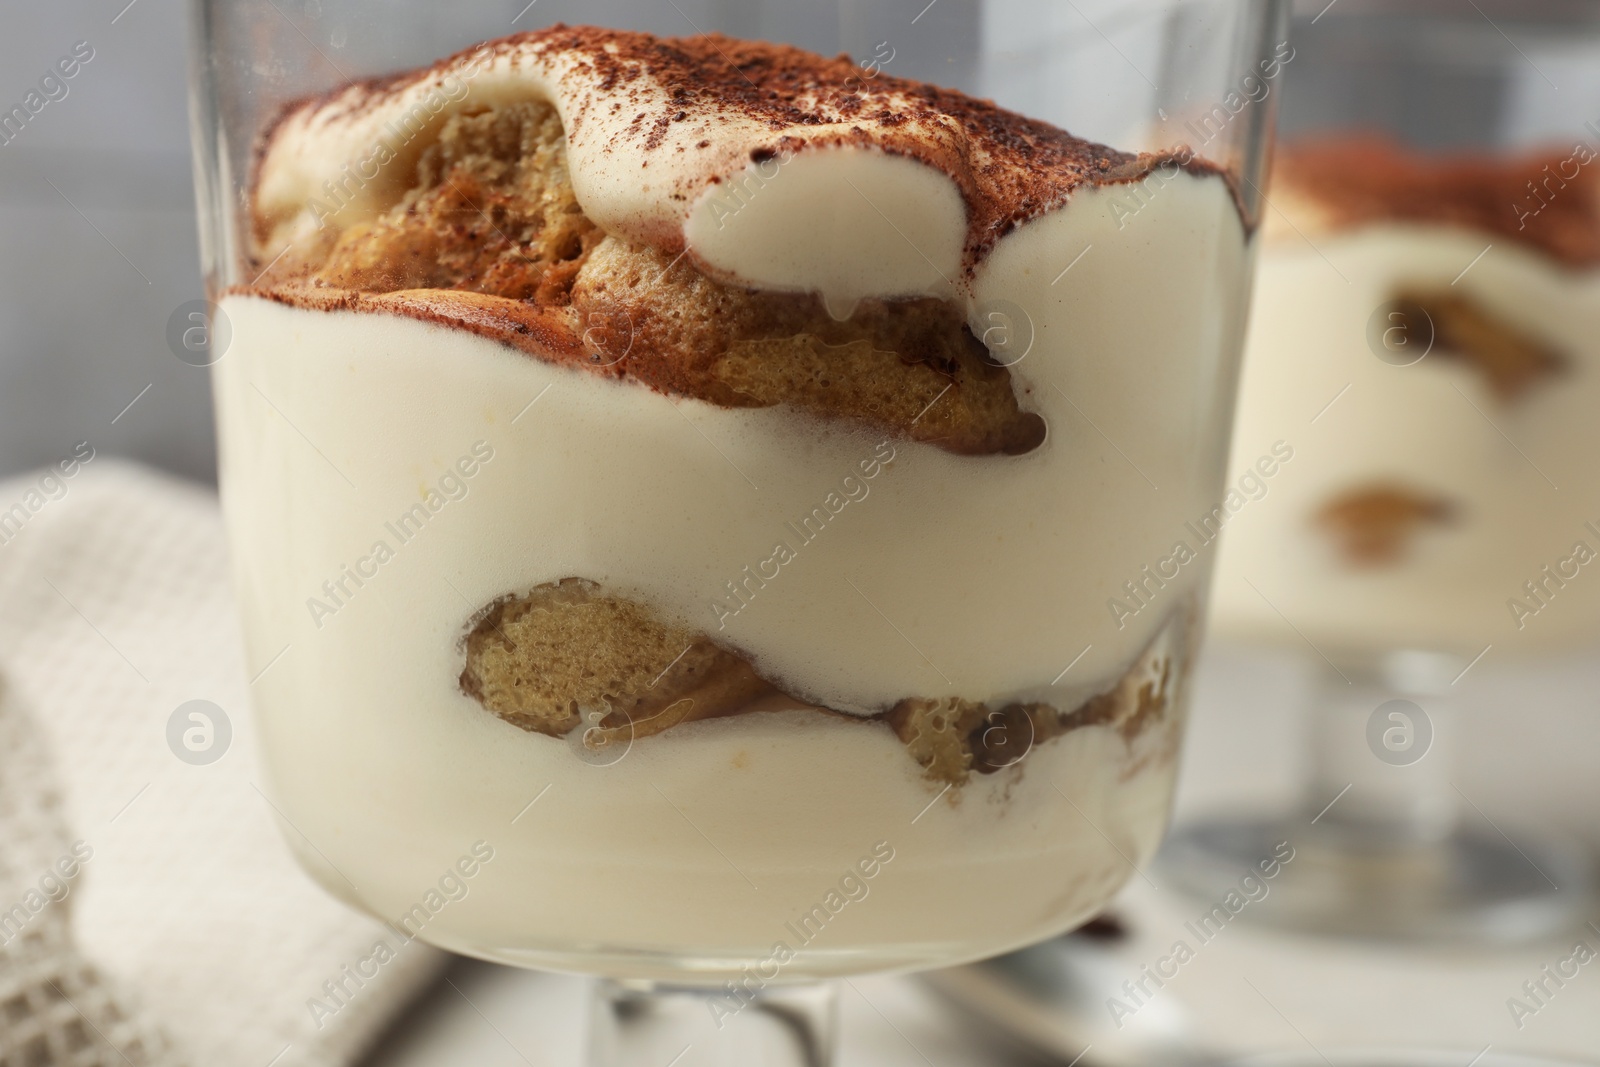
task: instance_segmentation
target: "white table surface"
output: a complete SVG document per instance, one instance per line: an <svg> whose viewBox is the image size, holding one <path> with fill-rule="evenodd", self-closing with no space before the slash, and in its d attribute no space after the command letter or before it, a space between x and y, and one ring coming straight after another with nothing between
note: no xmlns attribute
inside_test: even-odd
<svg viewBox="0 0 1600 1067"><path fill-rule="evenodd" d="M1242 1051L1332 1052L1338 1048L1385 1043L1464 1049L1461 1067L1480 1050L1600 1058L1600 961L1582 969L1537 1015L1516 1026L1505 1001L1543 966L1567 954L1575 937L1508 952L1385 950L1237 927L1207 947L1162 994L1182 1002L1204 1037ZM1451 778L1497 826L1557 829L1600 847L1600 660L1511 669L1487 659L1460 683L1460 712L1439 724L1440 736L1456 742ZM1305 767L1300 743L1312 656L1213 646L1202 663L1178 803L1178 820L1206 811L1281 810L1294 798ZM464 959L411 1010L367 1062L372 1067L518 1067L564 1067L582 1062L587 985L583 979L513 970ZM857 978L843 988L841 1065L948 1067L1009 1062L1006 1055L960 1025L951 1012L913 978ZM1163 946L1194 905L1165 896L1135 877L1118 905L1142 938Z"/></svg>

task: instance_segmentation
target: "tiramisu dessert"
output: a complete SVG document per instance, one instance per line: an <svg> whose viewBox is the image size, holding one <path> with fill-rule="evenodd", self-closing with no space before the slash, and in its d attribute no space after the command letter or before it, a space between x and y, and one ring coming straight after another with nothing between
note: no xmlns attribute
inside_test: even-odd
<svg viewBox="0 0 1600 1067"><path fill-rule="evenodd" d="M1295 629L1324 648L1411 647L1475 655L1491 644L1501 652L1532 651L1600 632L1600 583L1581 574L1600 553L1600 470L1592 460L1600 398L1600 182L1590 146L1512 157L1420 155L1376 136L1340 136L1283 148L1274 179L1275 220L1267 220L1233 453L1247 458L1286 441L1295 455L1264 498L1227 517L1214 609L1225 628L1300 641Z"/></svg>
<svg viewBox="0 0 1600 1067"><path fill-rule="evenodd" d="M289 108L260 141L248 205L251 242L223 304L234 341L216 369L225 506L237 554L264 746L291 843L328 889L387 919L407 915L472 848L493 853L413 931L447 947L522 963L715 981L789 948L791 977L946 962L1046 936L1088 916L1152 853L1168 811L1206 565L1155 576L1177 526L1220 491L1251 243L1231 181L1188 153L1134 156L958 93L768 43L558 27L494 42L420 71L347 87ZM1136 615L1106 609L1129 583L1151 593Z"/></svg>

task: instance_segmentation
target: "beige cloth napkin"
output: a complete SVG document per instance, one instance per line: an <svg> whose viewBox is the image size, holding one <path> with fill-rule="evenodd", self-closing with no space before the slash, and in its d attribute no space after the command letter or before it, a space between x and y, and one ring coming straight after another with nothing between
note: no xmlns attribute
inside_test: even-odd
<svg viewBox="0 0 1600 1067"><path fill-rule="evenodd" d="M217 502L209 492L134 466L99 457L67 479L20 478L0 484L0 913L0 1067L213 1064L271 1067L333 1067L353 1062L404 1004L437 973L446 957L419 943L410 944L331 1016L309 1007L346 965L369 954L385 928L331 900L300 873L282 842L274 811L259 789L249 699L250 679L268 665L243 663ZM233 738L221 759L199 766L180 760L167 741L169 718L190 700L212 701L228 716Z"/></svg>

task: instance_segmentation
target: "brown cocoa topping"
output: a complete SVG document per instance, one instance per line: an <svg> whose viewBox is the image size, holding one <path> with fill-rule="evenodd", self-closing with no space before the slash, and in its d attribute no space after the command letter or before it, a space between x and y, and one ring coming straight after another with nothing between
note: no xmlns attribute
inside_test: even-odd
<svg viewBox="0 0 1600 1067"><path fill-rule="evenodd" d="M1275 188L1308 197L1327 213L1324 229L1340 230L1380 222L1436 223L1463 227L1531 248L1575 269L1600 265L1600 169L1591 150L1585 163L1576 148L1506 157L1484 153L1435 155L1418 153L1382 136L1351 134L1306 140L1280 148L1274 175Z"/></svg>

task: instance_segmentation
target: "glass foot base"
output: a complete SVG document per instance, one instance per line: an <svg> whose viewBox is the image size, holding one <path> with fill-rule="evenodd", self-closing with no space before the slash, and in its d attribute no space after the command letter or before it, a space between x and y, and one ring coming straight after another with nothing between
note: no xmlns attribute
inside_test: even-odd
<svg viewBox="0 0 1600 1067"><path fill-rule="evenodd" d="M1587 852L1556 840L1531 836L1507 837L1460 827L1439 840L1396 842L1351 826L1317 827L1304 818L1213 820L1176 829L1157 856L1154 869L1170 888L1224 909L1220 924L1236 919L1309 933L1372 939L1502 945L1525 943L1581 926L1594 892L1594 868ZM1294 851L1271 878L1263 877L1263 861L1281 860L1289 848Z"/></svg>
<svg viewBox="0 0 1600 1067"><path fill-rule="evenodd" d="M757 989L728 983L724 988L683 988L648 983L601 980L596 985L591 1017L589 1067L718 1067L727 1063L757 1067L829 1067L833 1062L837 1036L837 990L833 984L805 984Z"/></svg>

